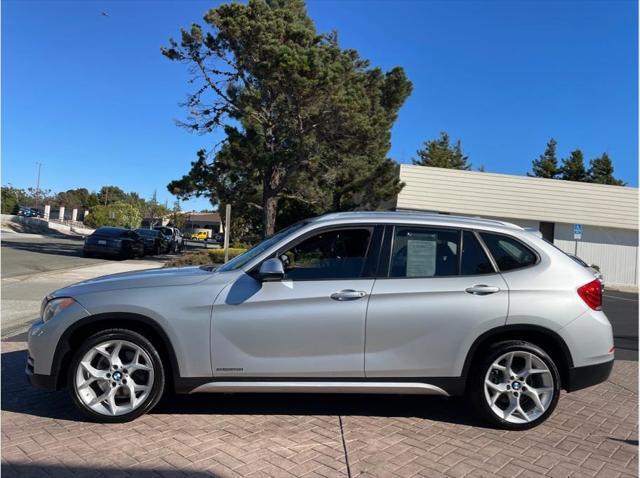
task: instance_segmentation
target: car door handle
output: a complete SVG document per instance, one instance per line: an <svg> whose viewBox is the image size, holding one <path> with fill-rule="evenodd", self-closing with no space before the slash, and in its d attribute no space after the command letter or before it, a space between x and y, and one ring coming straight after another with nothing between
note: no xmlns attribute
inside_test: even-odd
<svg viewBox="0 0 640 478"><path fill-rule="evenodd" d="M346 289L333 293L330 297L335 300L340 301L356 300L362 298L366 296L366 291L359 291L350 289Z"/></svg>
<svg viewBox="0 0 640 478"><path fill-rule="evenodd" d="M468 293L476 295L487 295L495 293L500 291L500 288L495 286L490 286L481 284L479 285L475 285L464 290Z"/></svg>

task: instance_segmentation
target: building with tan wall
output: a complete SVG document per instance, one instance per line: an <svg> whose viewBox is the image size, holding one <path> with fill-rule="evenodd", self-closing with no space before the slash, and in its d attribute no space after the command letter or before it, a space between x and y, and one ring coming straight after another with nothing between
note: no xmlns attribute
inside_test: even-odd
<svg viewBox="0 0 640 478"><path fill-rule="evenodd" d="M465 171L410 165L400 165L400 179L406 184L397 199L396 208L400 210L417 210L501 219L526 227L537 229L549 240L566 252L576 255L589 263L599 266L608 285L638 286L638 188L633 188L481 172ZM581 236L574 238L577 224L582 231Z"/></svg>

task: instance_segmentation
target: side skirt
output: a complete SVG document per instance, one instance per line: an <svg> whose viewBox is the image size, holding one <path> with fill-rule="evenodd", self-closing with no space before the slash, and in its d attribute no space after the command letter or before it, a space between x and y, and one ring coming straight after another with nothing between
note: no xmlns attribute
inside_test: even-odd
<svg viewBox="0 0 640 478"><path fill-rule="evenodd" d="M391 383L387 382L297 382L293 381L245 382L233 382L217 381L204 384L195 389L190 393L359 393L382 394L414 394L450 396L442 389L433 385L420 383L400 382Z"/></svg>

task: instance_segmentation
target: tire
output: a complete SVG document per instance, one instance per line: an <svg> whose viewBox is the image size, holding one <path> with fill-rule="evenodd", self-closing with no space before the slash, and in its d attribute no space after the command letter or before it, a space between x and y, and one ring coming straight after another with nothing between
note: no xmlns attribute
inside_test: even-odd
<svg viewBox="0 0 640 478"><path fill-rule="evenodd" d="M139 333L125 329L108 329L96 333L86 339L74 354L67 372L67 381L70 394L75 406L88 418L92 421L104 423L121 423L130 421L150 411L158 402L164 393L165 385L165 374L162 359L154 345ZM120 344L120 352L114 356L116 344ZM105 400L99 401L102 396Z"/></svg>
<svg viewBox="0 0 640 478"><path fill-rule="evenodd" d="M82 252L82 256L86 258L90 258L93 257L93 254L89 252L83 250Z"/></svg>
<svg viewBox="0 0 640 478"><path fill-rule="evenodd" d="M541 348L531 343L523 341L504 341L492 345L472 370L468 390L469 397L478 415L491 425L508 430L524 430L532 428L545 421L555 409L559 398L561 386L560 376L557 367L551 357Z"/></svg>

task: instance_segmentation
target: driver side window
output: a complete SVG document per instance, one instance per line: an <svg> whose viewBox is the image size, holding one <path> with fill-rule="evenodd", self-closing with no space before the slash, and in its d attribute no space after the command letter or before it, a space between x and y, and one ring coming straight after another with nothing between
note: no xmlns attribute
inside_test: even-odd
<svg viewBox="0 0 640 478"><path fill-rule="evenodd" d="M285 268L285 279L292 280L317 280L361 278L370 242L372 231L368 228L325 231L304 240L280 255Z"/></svg>

